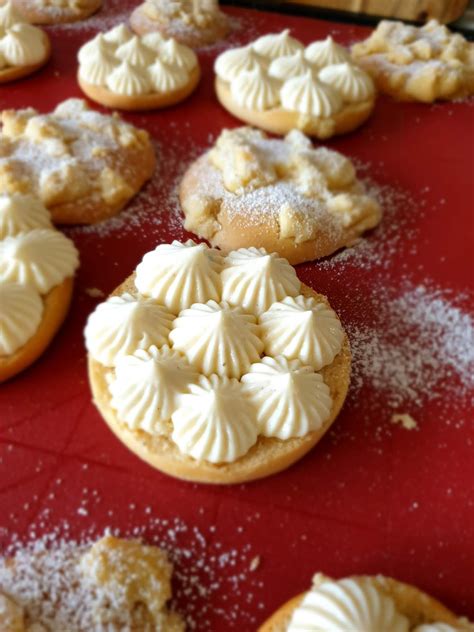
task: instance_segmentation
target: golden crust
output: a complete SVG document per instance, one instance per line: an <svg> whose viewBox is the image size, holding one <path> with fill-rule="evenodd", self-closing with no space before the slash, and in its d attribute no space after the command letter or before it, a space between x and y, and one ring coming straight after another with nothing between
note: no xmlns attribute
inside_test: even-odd
<svg viewBox="0 0 474 632"><path fill-rule="evenodd" d="M464 629L469 629L455 614L428 594L413 586L388 577L380 576L358 576L353 579L359 579L373 583L377 589L388 595L394 600L397 610L408 618L412 626L433 622L443 622ZM259 627L258 632L286 632L292 614L304 597L305 592L291 599L283 605L268 619Z"/></svg>
<svg viewBox="0 0 474 632"><path fill-rule="evenodd" d="M13 354L8 356L0 356L0 382L7 380L31 365L44 351L50 343L66 317L71 301L74 283L74 278L68 277L60 284L56 286L42 298L44 305L42 319L36 332L25 344Z"/></svg>
<svg viewBox="0 0 474 632"><path fill-rule="evenodd" d="M37 64L25 66L16 66L10 67L0 70L0 84L2 84L17 80L32 74L44 66L48 62L51 55L51 43L47 34L43 32L44 41L46 48L45 54L43 60Z"/></svg>
<svg viewBox="0 0 474 632"><path fill-rule="evenodd" d="M93 85L81 79L78 72L77 80L84 93L91 99L97 103L111 108L129 111L136 111L157 109L166 107L182 101L188 97L194 90L199 82L201 75L199 65L190 72L188 84L176 90L165 93L156 93L134 96L119 95L102 86Z"/></svg>
<svg viewBox="0 0 474 632"><path fill-rule="evenodd" d="M192 48L197 48L212 44L223 39L228 35L230 28L228 17L220 11L216 15L212 23L202 28L196 27L189 27L178 30L169 22L154 20L147 16L143 9L144 4L140 4L132 13L130 17L130 25L134 32L140 35L144 35L148 33L157 32L161 33L164 37L171 37L184 44Z"/></svg>
<svg viewBox="0 0 474 632"><path fill-rule="evenodd" d="M220 199L213 198L210 191L200 199L200 191L205 191L206 178L217 170L209 163L208 155L204 154L191 165L183 176L179 188L179 200L185 216L184 228L209 241L213 246L221 249L224 253L244 247L264 248L270 252L276 252L294 265L328 256L341 248L352 245L360 236L362 232L357 224L335 231L320 229L316 238L298 243L291 237L281 237L279 223L277 217L269 213L254 213L249 221L249 213L232 212L232 203L223 206ZM213 212L212 222L207 216L204 221L195 208L208 205L207 210Z"/></svg>
<svg viewBox="0 0 474 632"><path fill-rule="evenodd" d="M278 107L263 111L250 110L236 104L231 95L229 84L216 76L215 83L215 88L218 99L222 106L239 119L272 133L284 135L296 128L308 135L322 139L352 131L366 121L372 112L375 103L376 95L371 99L355 104L346 104L341 111L328 118L312 117Z"/></svg>
<svg viewBox="0 0 474 632"><path fill-rule="evenodd" d="M83 7L80 11L70 8L64 8L60 11L48 11L48 7L41 7L38 2L30 0L13 0L13 4L19 9L27 21L33 24L47 25L74 22L83 20L89 17L99 10L102 5L102 0L87 0L87 5Z"/></svg>
<svg viewBox="0 0 474 632"><path fill-rule="evenodd" d="M181 453L171 440L163 437L154 437L140 430L131 430L117 419L115 411L110 404L111 397L107 385L107 376L111 371L88 356L89 377L94 403L113 432L132 451L149 464L167 474L181 479L204 483L223 484L241 483L265 477L285 469L304 456L322 437L332 424L340 410L347 394L350 378L351 357L349 343L346 335L341 352L336 357L332 364L322 369L321 373L331 392L333 403L331 414L321 429L310 433L303 437L285 441L261 436L248 453L233 463L215 464L197 460ZM111 294L119 295L125 292L136 293L133 274ZM313 297L328 304L326 297L315 293L311 288L302 285L302 294Z"/></svg>

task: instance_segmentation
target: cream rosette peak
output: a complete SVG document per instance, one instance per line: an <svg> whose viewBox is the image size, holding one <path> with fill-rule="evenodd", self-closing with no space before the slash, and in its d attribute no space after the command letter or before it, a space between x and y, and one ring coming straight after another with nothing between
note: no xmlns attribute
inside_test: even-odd
<svg viewBox="0 0 474 632"><path fill-rule="evenodd" d="M12 2L6 2L0 9L0 72L10 69L40 65L45 61L48 54L49 46L48 37L43 30L28 23L14 7Z"/></svg>
<svg viewBox="0 0 474 632"><path fill-rule="evenodd" d="M330 363L342 348L344 334L335 314L324 302L300 296L301 284L294 269L287 260L261 248L241 248L224 256L212 247L189 240L160 245L145 255L126 287L134 282L138 292L113 296L98 306L89 318L85 331L86 345L92 359L106 367L110 403L118 420L132 431L140 431L172 441L182 454L211 463L227 463L239 459L256 443L259 435L284 440L303 436L322 427L331 414L332 402L331 391L318 371ZM288 317L292 320L289 332L297 325L296 335L271 336L269 323L275 313L275 328L288 331ZM278 353L272 354L271 345L278 345Z"/></svg>
<svg viewBox="0 0 474 632"><path fill-rule="evenodd" d="M143 97L153 95L168 95L179 91L196 80L195 74L199 72L198 58L192 50L172 39L155 34L151 34L141 37L131 32L126 25L118 25L107 32L99 34L82 46L78 53L79 67L78 77L86 84L106 89L113 94L125 97Z"/></svg>

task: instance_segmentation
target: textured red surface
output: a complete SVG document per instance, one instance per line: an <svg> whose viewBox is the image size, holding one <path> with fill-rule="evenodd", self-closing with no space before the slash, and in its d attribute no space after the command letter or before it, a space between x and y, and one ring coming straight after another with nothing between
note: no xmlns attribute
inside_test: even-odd
<svg viewBox="0 0 474 632"><path fill-rule="evenodd" d="M109 431L90 402L82 333L86 318L98 300L87 296L85 288L99 288L106 294L127 276L145 253L159 243L183 236L168 194L179 169L206 146L222 127L238 123L217 104L212 87L213 50L202 51L203 79L196 93L186 102L163 112L125 116L129 120L148 129L159 145L162 170L151 186L153 215L148 211L137 226L112 228L104 233L71 230L82 259L70 316L51 347L33 367L0 388L0 537L6 546L14 533L25 538L30 524L41 521L40 533L66 521L74 538L90 527L99 532L109 526L128 529L146 522L145 508L159 518L178 517L208 534L207 547L240 548L250 544L250 557L261 555L261 565L252 575L251 598L243 581L240 593L224 586L214 594L212 606L238 605L233 623L216 613L209 616L212 630L251 629L273 611L280 603L308 586L313 571L320 570L335 576L357 573L385 573L419 585L456 610L474 617L474 490L472 415L468 401L458 401L451 425L446 424L436 399L417 412L420 431L410 433L396 426L381 432L389 423L383 400L374 404L369 386L364 386L357 402L352 397L328 435L306 458L286 472L257 483L226 488L192 485L168 478L139 461ZM415 200L423 198L424 214L414 213L398 244L399 252L376 270L359 271L356 261L339 270L307 263L297 269L302 280L328 296L345 321L358 322L357 305L365 305L374 293L373 274L383 275L385 287L397 286L408 273L414 284L430 279L435 285L462 293L472 281L472 102L437 105L398 104L382 97L371 120L358 132L327 144L371 165L367 171L384 184L397 183ZM34 106L45 112L67 97L81 95L75 80L75 53L92 31L71 28L52 30L54 53L50 64L35 77L0 89L0 107ZM241 10L229 10L242 21L232 41L243 42L290 25L296 35L307 42L333 32L345 43L366 35L367 28ZM82 499L89 512L76 513ZM87 489L98 501L87 504ZM348 304L348 295L359 299Z"/></svg>

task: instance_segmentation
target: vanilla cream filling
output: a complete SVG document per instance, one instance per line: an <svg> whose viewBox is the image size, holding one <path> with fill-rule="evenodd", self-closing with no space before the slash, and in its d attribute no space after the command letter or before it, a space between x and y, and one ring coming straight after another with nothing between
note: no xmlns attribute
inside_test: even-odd
<svg viewBox="0 0 474 632"><path fill-rule="evenodd" d="M7 29L4 36L0 40L0 51L7 65L14 66L27 66L39 64L44 60L47 52L46 36L41 30L29 24L23 23L16 23Z"/></svg>
<svg viewBox="0 0 474 632"><path fill-rule="evenodd" d="M19 349L35 334L41 321L43 312L43 302L37 290L31 285L14 282L0 282L0 357L11 355Z"/></svg>
<svg viewBox="0 0 474 632"><path fill-rule="evenodd" d="M165 39L161 35L151 34L141 37L133 34L122 24L104 34L100 34L83 46L78 53L80 79L88 84L104 87L115 94L132 98L153 94L167 94L183 88L191 81L191 74L198 66L197 57L192 50L172 39Z"/></svg>
<svg viewBox="0 0 474 632"><path fill-rule="evenodd" d="M313 74L311 70L307 70L305 74L294 77L286 81L281 90L281 103L284 108L291 111L295 111L306 115L327 118L341 110L343 105L343 101L339 93L330 85L326 84L321 81Z"/></svg>
<svg viewBox="0 0 474 632"><path fill-rule="evenodd" d="M38 228L53 229L49 212L40 199L35 196L28 194L15 193L11 195L7 194L0 194L0 240L12 236Z"/></svg>

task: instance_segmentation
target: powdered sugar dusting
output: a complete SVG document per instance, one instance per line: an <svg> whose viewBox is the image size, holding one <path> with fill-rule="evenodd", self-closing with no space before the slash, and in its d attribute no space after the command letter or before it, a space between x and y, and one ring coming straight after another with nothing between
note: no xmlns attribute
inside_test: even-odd
<svg viewBox="0 0 474 632"><path fill-rule="evenodd" d="M178 519L148 518L147 522L124 533L112 528L105 531L116 536L138 538L166 550L174 566L172 608L184 615L188 630L211 631L209 613L217 614L229 629L242 629L242 625L255 626L255 619L236 604L245 593L247 604L257 599L262 586L255 569L250 571L255 554L250 545L225 548L219 540L216 528L210 524L207 530L201 530ZM5 554L16 559L15 572L11 572L5 558L0 561L0 588L25 606L31 618L49 626L50 632L72 632L93 629L94 622L91 618L92 606L104 599L99 587L94 593L84 581L77 564L79 558L97 537L92 531L84 534L80 541L72 541L63 536L68 530L68 524L26 544L14 542Z"/></svg>

